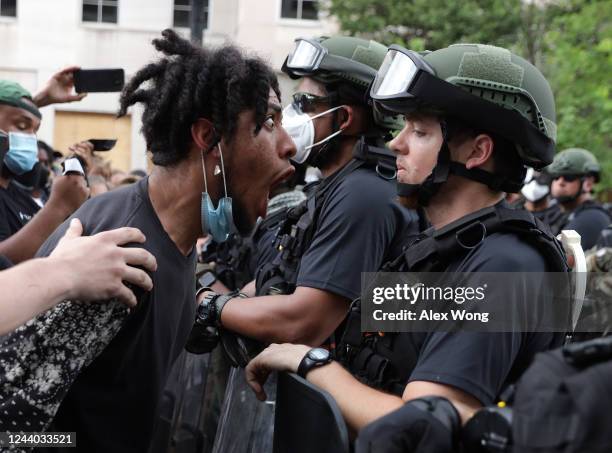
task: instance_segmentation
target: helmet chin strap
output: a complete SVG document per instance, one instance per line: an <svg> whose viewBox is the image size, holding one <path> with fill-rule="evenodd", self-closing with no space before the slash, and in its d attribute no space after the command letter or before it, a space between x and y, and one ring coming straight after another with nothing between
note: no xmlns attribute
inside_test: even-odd
<svg viewBox="0 0 612 453"><path fill-rule="evenodd" d="M478 168L467 169L465 164L451 160L447 130L445 123L441 123L444 139L439 152L436 164L430 175L421 184L406 184L397 182L397 192L400 197L411 197L416 195L419 206L427 206L443 184L447 182L449 175L452 174L483 184L495 191L514 192L520 191L522 184L522 180L512 180L506 177L494 174Z"/></svg>
<svg viewBox="0 0 612 453"><path fill-rule="evenodd" d="M437 157L437 161L430 175L420 184L413 184L397 183L397 194L401 197L411 197L416 196L419 206L428 206L431 199L439 190L442 185L447 181L450 171L451 164L450 155L450 151L448 147L447 127L445 122L440 122L443 136L443 141Z"/></svg>

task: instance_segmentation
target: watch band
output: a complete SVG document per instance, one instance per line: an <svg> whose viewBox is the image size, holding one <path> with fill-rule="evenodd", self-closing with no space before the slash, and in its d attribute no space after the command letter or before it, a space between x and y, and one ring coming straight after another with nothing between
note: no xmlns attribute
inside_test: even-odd
<svg viewBox="0 0 612 453"><path fill-rule="evenodd" d="M311 357L311 351L318 349L323 349L321 348L313 348L308 351L301 361L298 367L297 372L298 375L303 378L306 379L307 374L314 368L322 366L327 364L331 362L332 358L331 353L327 352L327 357L322 359L316 359Z"/></svg>
<svg viewBox="0 0 612 453"><path fill-rule="evenodd" d="M237 290L226 294L222 295L215 299L214 303L216 308L216 321L218 327L222 327L221 318L221 313L224 307L229 300L238 297L244 298L246 296Z"/></svg>

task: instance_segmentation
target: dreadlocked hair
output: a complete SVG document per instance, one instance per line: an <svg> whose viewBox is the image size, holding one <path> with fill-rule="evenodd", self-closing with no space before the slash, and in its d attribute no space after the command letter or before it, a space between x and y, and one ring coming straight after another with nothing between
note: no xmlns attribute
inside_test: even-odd
<svg viewBox="0 0 612 453"><path fill-rule="evenodd" d="M273 88L280 101L280 92L277 79L271 68L258 57L246 55L235 45L225 45L216 49L200 47L180 37L170 28L162 32L163 38L152 40L154 47L165 55L157 61L149 64L138 71L124 88L121 95L118 117L125 115L129 107L137 103L144 104L141 132L144 136L154 164L162 166L173 165L186 157L191 140L191 126L199 118L207 118L213 125L218 139L232 140L237 127L238 115L245 110L253 110L255 115L255 135L259 133L268 109L269 88Z"/></svg>

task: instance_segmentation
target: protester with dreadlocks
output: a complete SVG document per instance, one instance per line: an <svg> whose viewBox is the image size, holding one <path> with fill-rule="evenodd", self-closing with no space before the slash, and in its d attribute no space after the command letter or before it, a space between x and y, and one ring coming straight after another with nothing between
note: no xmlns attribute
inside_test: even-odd
<svg viewBox="0 0 612 453"><path fill-rule="evenodd" d="M149 292L135 292L139 305L129 313L117 300L85 305L68 301L45 313L6 339L1 355L0 410L10 412L11 430L47 430L53 418L52 430L78 432L78 451L97 452L147 451L152 437L158 403L171 366L183 347L195 314L195 241L207 233L218 239L234 231L248 233L259 216L265 216L270 188L291 175L294 170L287 159L294 153L294 145L281 126L281 106L277 81L271 69L258 58L244 56L238 48L228 45L215 50L196 47L167 29L152 44L166 56L142 68L126 86L121 97L120 117L136 102L144 105L142 130L154 164L151 175L137 183L93 198L75 213L88 235L122 226L138 227L146 237L144 247L157 258L157 271L152 275L153 289ZM50 254L68 226L67 221L53 234L38 253L42 256Z"/></svg>

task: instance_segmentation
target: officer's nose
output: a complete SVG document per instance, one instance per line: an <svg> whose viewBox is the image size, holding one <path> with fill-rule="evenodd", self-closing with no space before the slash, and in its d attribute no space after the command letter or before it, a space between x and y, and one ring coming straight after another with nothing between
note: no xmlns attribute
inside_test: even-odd
<svg viewBox="0 0 612 453"><path fill-rule="evenodd" d="M405 154L407 150L406 149L406 144L404 140L404 136L406 128L404 127L388 144L389 149L396 154Z"/></svg>

